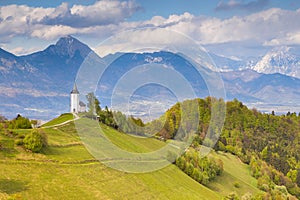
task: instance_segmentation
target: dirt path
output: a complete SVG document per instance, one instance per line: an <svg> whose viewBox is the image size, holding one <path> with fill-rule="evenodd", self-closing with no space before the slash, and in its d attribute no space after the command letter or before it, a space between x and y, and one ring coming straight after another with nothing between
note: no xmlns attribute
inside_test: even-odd
<svg viewBox="0 0 300 200"><path fill-rule="evenodd" d="M80 119L80 118L76 113L72 113L74 117L73 119L69 120L66 121L59 124L54 125L50 126L40 127L43 128L49 128L58 127L66 124L73 121Z"/></svg>

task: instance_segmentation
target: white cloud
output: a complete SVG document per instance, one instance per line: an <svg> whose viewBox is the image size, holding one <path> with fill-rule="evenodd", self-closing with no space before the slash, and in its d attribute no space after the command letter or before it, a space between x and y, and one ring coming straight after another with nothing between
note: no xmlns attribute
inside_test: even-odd
<svg viewBox="0 0 300 200"><path fill-rule="evenodd" d="M97 1L92 5L87 6L77 5L73 5L70 9L67 3L62 3L59 7L53 8L31 7L24 5L11 5L0 7L0 36L4 39L11 38L17 36L23 36L36 37L46 39L52 39L54 37L81 32L81 28L89 28L92 32L94 26L101 26L115 24L119 24L141 8L132 0L127 1L109 0L100 0L102 1ZM53 30L54 34L48 32L52 32Z"/></svg>
<svg viewBox="0 0 300 200"><path fill-rule="evenodd" d="M297 11L289 11L278 9L271 9L264 11L243 17L233 17L229 19L222 20L215 18L203 20L197 20L200 25L198 31L199 39L202 43L207 44L234 42L245 41L250 40L254 43L263 43L264 41L279 37L284 34L296 30L300 30L300 25L298 21L293 19L300 18L300 13Z"/></svg>
<svg viewBox="0 0 300 200"><path fill-rule="evenodd" d="M68 26L58 25L51 26L49 25L38 25L35 27L40 27L33 30L32 29L31 36L34 37L41 38L49 40L52 39L60 37L63 33L63 35L67 35L74 34L80 32L80 31Z"/></svg>
<svg viewBox="0 0 300 200"><path fill-rule="evenodd" d="M196 42L207 45L214 44L220 44L236 42L267 46L296 44L300 44L300 21L294 19L300 19L300 10L292 11L284 10L275 8L266 10L242 17L236 16L226 19L222 19L203 16L195 16L187 12L180 15L171 15L167 18L160 16L154 16L150 20L140 21L126 21L126 18L131 16L141 8L133 1L102 0L88 6L76 5L69 7L68 3L63 3L59 6L55 8L47 8L12 5L0 7L0 34L1 42L6 41L16 36L52 40L65 35L71 34L79 36L87 36L100 41L120 32L135 29L131 35L127 35L127 41L123 44L119 44L115 43L114 46L108 46L104 53L113 53L117 50L128 49L128 45L131 45L130 50L137 44L150 44L154 42L164 44L172 40L179 44L183 41L170 38L166 31L146 29L150 27L155 27L167 30L177 31L190 37ZM236 6L238 1L229 1L228 6ZM14 49L15 53L22 50ZM261 3L264 1L257 1Z"/></svg>
<svg viewBox="0 0 300 200"><path fill-rule="evenodd" d="M286 33L286 35L280 38L271 39L270 41L265 41L263 45L268 46L272 46L289 45L300 45L300 31L295 31L297 32L290 33Z"/></svg>
<svg viewBox="0 0 300 200"><path fill-rule="evenodd" d="M142 28L131 32L125 36L127 41L124 43L118 43L117 41L113 44L103 46L102 52L111 53L124 49L133 49L135 45L139 47L141 43L146 46L152 45L155 46L158 44L162 45L172 42L180 44L182 40L175 38L170 37L167 30L177 31L178 32L188 36L198 43L206 45L239 42L243 43L244 42L249 44L249 40L254 45L274 45L299 44L300 36L300 21L295 19L300 18L300 10L296 11L290 11L274 8L273 8L243 17L234 17L222 20L222 19L200 16L194 16L188 13L185 13L181 15L172 15L167 18L156 16L150 20L139 23L135 23L135 27L160 27L161 29L155 30ZM122 26L117 30L124 30L128 27L134 27L127 23L125 26L122 22Z"/></svg>
<svg viewBox="0 0 300 200"><path fill-rule="evenodd" d="M72 15L75 16L79 16L83 18L89 24L99 25L108 24L114 24L124 20L125 19L140 9L140 8L135 2L131 1L124 1L122 2L114 0L101 0L103 1L98 1L97 0L95 4L89 6L75 5L70 9Z"/></svg>
<svg viewBox="0 0 300 200"><path fill-rule="evenodd" d="M15 97L18 95L28 95L34 97L56 97L60 96L61 97L65 97L69 95L67 94L63 94L55 92L49 92L46 94L42 91L34 89L15 88L9 87L8 87L0 85L0 95L2 95L10 97Z"/></svg>
<svg viewBox="0 0 300 200"><path fill-rule="evenodd" d="M11 48L10 53L13 53L15 55L24 55L34 52L39 50L36 48L31 48L27 49L23 47L17 47L12 49Z"/></svg>

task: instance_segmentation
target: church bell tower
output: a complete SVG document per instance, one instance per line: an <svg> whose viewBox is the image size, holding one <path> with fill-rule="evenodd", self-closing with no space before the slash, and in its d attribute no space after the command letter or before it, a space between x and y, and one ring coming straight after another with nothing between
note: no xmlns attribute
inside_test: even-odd
<svg viewBox="0 0 300 200"><path fill-rule="evenodd" d="M78 113L79 111L79 92L77 88L76 84L75 82L72 90L70 94L70 112L73 113Z"/></svg>

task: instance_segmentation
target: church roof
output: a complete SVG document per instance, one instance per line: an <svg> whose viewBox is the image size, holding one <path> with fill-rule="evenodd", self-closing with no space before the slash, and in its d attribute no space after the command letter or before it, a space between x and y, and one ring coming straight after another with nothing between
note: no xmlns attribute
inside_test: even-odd
<svg viewBox="0 0 300 200"><path fill-rule="evenodd" d="M74 83L73 90L72 88L71 94L79 94L79 92L77 88L76 83Z"/></svg>
<svg viewBox="0 0 300 200"><path fill-rule="evenodd" d="M83 102L81 100L79 103L79 106L84 107L87 105Z"/></svg>

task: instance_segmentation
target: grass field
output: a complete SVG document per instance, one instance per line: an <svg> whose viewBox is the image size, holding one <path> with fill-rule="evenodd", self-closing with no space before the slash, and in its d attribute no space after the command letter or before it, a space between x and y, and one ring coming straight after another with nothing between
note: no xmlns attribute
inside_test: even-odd
<svg viewBox="0 0 300 200"><path fill-rule="evenodd" d="M0 199L5 199L11 197L26 199L220 199L221 197L211 190L199 184L187 176L175 166L171 165L161 170L149 173L137 174L125 173L109 168L93 159L93 158L80 142L78 135L73 133L75 130L73 122L59 128L47 129L43 129L46 133L48 137L49 147L44 150L43 154L34 154L27 152L20 147L15 147L16 150L14 158L3 156L0 162ZM132 137L114 130L103 125L105 132L110 139L119 146L131 151L142 152L150 151L153 148L158 148L164 144L160 141L151 138L147 139Z"/></svg>
<svg viewBox="0 0 300 200"><path fill-rule="evenodd" d="M214 181L209 184L209 188L223 195L223 196L233 191L234 191L239 195L241 196L246 193L249 192L253 194L259 193L261 191L256 187L257 183L257 180L253 177L251 176L249 166L241 162L238 158L238 157L232 155L228 153L218 152L211 152L210 156L221 159L223 161L224 169L224 173Z"/></svg>
<svg viewBox="0 0 300 200"><path fill-rule="evenodd" d="M0 199L6 199L10 198L21 199L203 199L211 200L220 199L232 191L236 191L241 195L249 191L255 193L260 191L255 186L257 181L251 177L248 166L243 164L235 157L229 154L216 153L210 154L223 160L225 172L207 187L203 186L192 179L181 171L174 165L170 165L160 170L148 173L126 173L109 168L96 160L85 148L76 132L76 130L73 122L62 126L53 128L43 128L42 130L47 134L49 146L43 150L43 154L34 154L26 151L21 147L14 145L13 139L0 134L0 140L7 143L7 153L0 152ZM135 152L148 152L162 147L166 143L152 138L140 138L121 133L109 127L102 125L102 129L107 137L116 145L125 150ZM17 134L25 134L29 132L28 130L19 130ZM51 124L61 123L61 119L57 120L52 120ZM237 180L240 186L238 189L233 185Z"/></svg>
<svg viewBox="0 0 300 200"><path fill-rule="evenodd" d="M73 114L69 113L66 113L59 116L59 117L52 120L42 125L42 127L44 127L56 125L73 119Z"/></svg>

